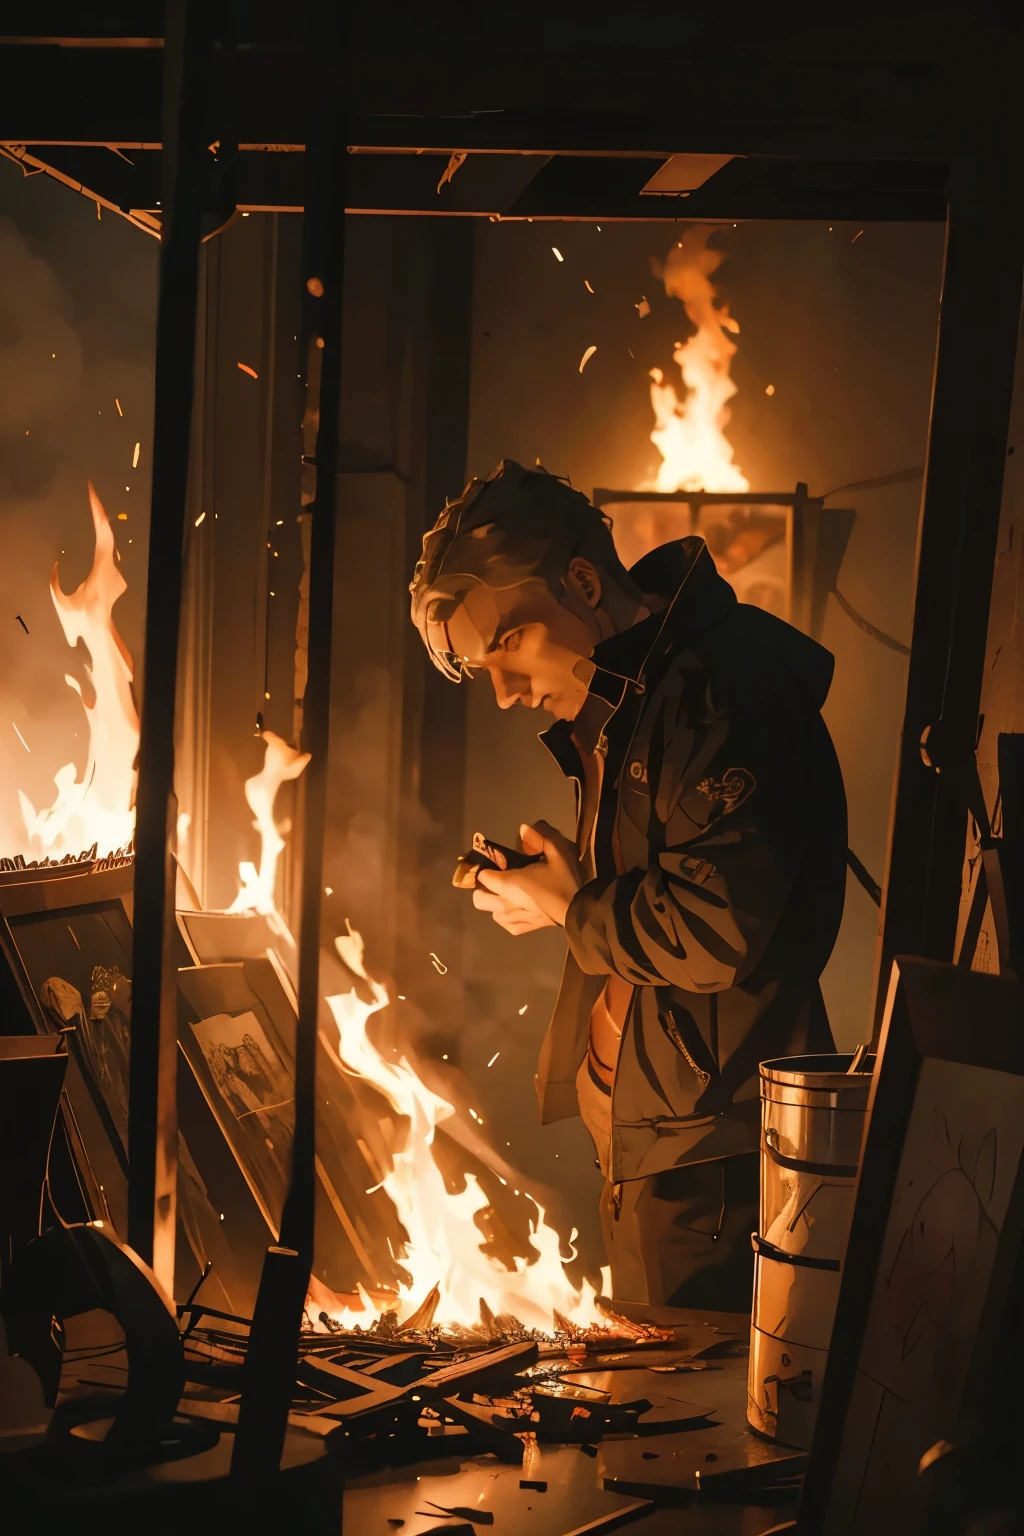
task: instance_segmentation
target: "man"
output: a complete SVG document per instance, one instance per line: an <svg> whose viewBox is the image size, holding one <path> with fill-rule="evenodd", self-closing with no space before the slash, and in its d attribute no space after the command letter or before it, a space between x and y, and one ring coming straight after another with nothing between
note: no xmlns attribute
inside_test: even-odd
<svg viewBox="0 0 1024 1536"><path fill-rule="evenodd" d="M522 849L544 857L525 869L481 874L473 902L513 935L563 925L569 949L536 1080L544 1122L581 1112L605 1176L602 1221L617 1299L736 1310L750 1307L751 1235L758 1222L759 1061L834 1049L818 981L837 936L845 889L846 806L840 769L821 713L834 661L822 647L771 615L738 602L698 537L656 548L627 573L600 512L556 478L506 461L447 507L426 539L411 587L413 617L435 663L453 680L488 671L501 707L522 703L557 717L541 739L577 786L578 823L574 840L545 823L521 827Z"/></svg>

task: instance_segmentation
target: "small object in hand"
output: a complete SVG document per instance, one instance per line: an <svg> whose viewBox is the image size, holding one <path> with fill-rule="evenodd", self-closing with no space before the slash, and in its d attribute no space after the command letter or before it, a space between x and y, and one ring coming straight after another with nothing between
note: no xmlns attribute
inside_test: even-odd
<svg viewBox="0 0 1024 1536"><path fill-rule="evenodd" d="M478 832L473 837L471 850L461 855L452 878L452 885L461 889L476 889L477 877L481 870L502 871L522 868L543 861L543 854L529 855L486 839L483 834Z"/></svg>

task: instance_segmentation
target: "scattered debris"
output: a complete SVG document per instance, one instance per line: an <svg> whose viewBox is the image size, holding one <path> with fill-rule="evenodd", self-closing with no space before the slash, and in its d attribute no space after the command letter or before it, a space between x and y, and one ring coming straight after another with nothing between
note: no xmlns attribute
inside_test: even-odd
<svg viewBox="0 0 1024 1536"><path fill-rule="evenodd" d="M645 295L640 299L642 300L634 305L640 318L644 318L651 313L651 306Z"/></svg>
<svg viewBox="0 0 1024 1536"><path fill-rule="evenodd" d="M442 187L451 182L455 174L465 162L468 157L468 151L452 152L447 166L437 185L437 193L440 194Z"/></svg>
<svg viewBox="0 0 1024 1536"><path fill-rule="evenodd" d="M582 375L584 368L591 357L597 352L597 344L593 344L586 349L579 364L579 371Z"/></svg>
<svg viewBox="0 0 1024 1536"><path fill-rule="evenodd" d="M447 1517L459 1518L475 1524L481 1524L490 1525L494 1523L494 1514L490 1511L477 1509L467 1506L459 1506L447 1507L439 1505L429 1500L424 1501L435 1511Z"/></svg>
<svg viewBox="0 0 1024 1536"><path fill-rule="evenodd" d="M258 379L258 373L250 366L239 361L237 364L238 369L250 376L255 380Z"/></svg>
<svg viewBox="0 0 1024 1536"><path fill-rule="evenodd" d="M29 634L28 627L20 614L15 615L16 620L22 627L26 634Z"/></svg>

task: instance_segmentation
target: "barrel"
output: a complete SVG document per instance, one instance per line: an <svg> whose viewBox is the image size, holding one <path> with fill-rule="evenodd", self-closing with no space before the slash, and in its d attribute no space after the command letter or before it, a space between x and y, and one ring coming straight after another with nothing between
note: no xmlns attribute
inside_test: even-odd
<svg viewBox="0 0 1024 1536"><path fill-rule="evenodd" d="M752 1235L755 1260L747 1418L751 1426L765 1436L794 1447L809 1449L820 1395L851 1217L874 1058L865 1056L857 1073L848 1073L853 1057L843 1053L775 1059L760 1064L762 1124L759 1232Z"/></svg>

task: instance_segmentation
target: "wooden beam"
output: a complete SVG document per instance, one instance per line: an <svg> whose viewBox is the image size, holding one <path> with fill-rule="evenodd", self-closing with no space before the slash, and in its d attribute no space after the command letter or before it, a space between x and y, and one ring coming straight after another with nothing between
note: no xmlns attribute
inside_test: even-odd
<svg viewBox="0 0 1024 1536"><path fill-rule="evenodd" d="M202 0L168 0L168 47L154 57L164 62L165 143L174 148L167 154L157 323L154 434L143 695L136 816L133 939L133 1011L130 1049L128 1242L155 1273L168 1295L173 1296L177 1170L177 1011L172 949L174 917L174 858L177 806L174 789L175 725L184 536L193 394L199 245L203 180L204 72L210 43Z"/></svg>
<svg viewBox="0 0 1024 1536"><path fill-rule="evenodd" d="M341 56L338 19L331 0L314 0L309 9L315 66L310 82L313 129L308 155L309 184L306 200L303 313L303 336L307 384L318 379L318 420L315 451L315 491L312 507L308 625L308 673L302 713L302 747L312 755L304 776L292 1174L281 1222L281 1245L267 1250L246 1356L244 1384L231 1475L246 1484L275 1477L285 1442L304 1305L313 1256L316 1177L315 1161L317 1024L320 1002L320 953L330 711L335 527L340 426L344 218L343 177L346 160L338 69Z"/></svg>
<svg viewBox="0 0 1024 1536"><path fill-rule="evenodd" d="M998 149L983 160L958 162L953 170L917 564L915 611L903 731L890 834L876 984L876 1032L881 1022L893 956L906 953L946 961L953 958L967 820L967 782L973 765L992 579L1000 511L1024 271L1024 217L1019 201L1004 195L1012 164Z"/></svg>

